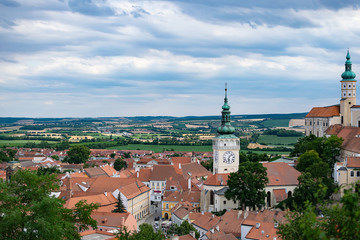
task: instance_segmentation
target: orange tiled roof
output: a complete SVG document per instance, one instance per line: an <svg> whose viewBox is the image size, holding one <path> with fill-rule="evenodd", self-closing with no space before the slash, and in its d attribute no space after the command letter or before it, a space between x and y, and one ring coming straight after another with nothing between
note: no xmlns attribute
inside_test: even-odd
<svg viewBox="0 0 360 240"><path fill-rule="evenodd" d="M329 128L326 132L326 134L331 135L336 135L344 140L342 146L343 149L349 151L357 153L360 153L360 128L356 127L344 127L340 125L334 125Z"/></svg>
<svg viewBox="0 0 360 240"><path fill-rule="evenodd" d="M240 238L241 236L241 224L244 219L244 214L242 214L242 211L236 210L228 210L222 217L221 215L221 220L218 225L219 226L219 230L224 232L227 233L231 233L236 237Z"/></svg>
<svg viewBox="0 0 360 240"><path fill-rule="evenodd" d="M219 173L214 175L213 175L209 177L208 178L204 183L204 185L217 186L226 186L227 184L228 177L230 173Z"/></svg>
<svg viewBox="0 0 360 240"><path fill-rule="evenodd" d="M182 179L182 176L176 173L176 172L173 166L171 165L155 165L153 166L153 170L151 173L150 180L153 181L163 181L169 179L178 179L181 177Z"/></svg>
<svg viewBox="0 0 360 240"><path fill-rule="evenodd" d="M129 212L121 213L106 212L102 212L94 211L91 215L92 218L98 222L98 226L107 226L120 228L122 226L121 221L123 217L124 219L124 223L129 216L130 214Z"/></svg>
<svg viewBox="0 0 360 240"><path fill-rule="evenodd" d="M101 169L110 177L114 175L115 174L117 174L117 172L112 166L108 165L103 165L105 166L100 166Z"/></svg>
<svg viewBox="0 0 360 240"><path fill-rule="evenodd" d="M196 178L212 175L212 173L210 172L204 167L202 165L195 162L193 163L183 164L181 167L182 173L185 179L188 179L189 177Z"/></svg>
<svg viewBox="0 0 360 240"><path fill-rule="evenodd" d="M288 194L287 196L286 191L285 189L274 189L273 192L275 196L276 200L276 202L280 202L288 198Z"/></svg>
<svg viewBox="0 0 360 240"><path fill-rule="evenodd" d="M301 174L300 172L295 169L295 168L290 166L286 163L278 162L271 162L267 163L262 163L262 164L266 169L267 167L267 176L269 180L267 186L283 186L294 185L298 185L298 181L297 179Z"/></svg>
<svg viewBox="0 0 360 240"><path fill-rule="evenodd" d="M208 231L212 228L213 228L219 223L220 219L220 217L213 215L210 216L210 217L206 215L201 215L200 218L191 223L199 227Z"/></svg>
<svg viewBox="0 0 360 240"><path fill-rule="evenodd" d="M360 168L360 157L348 157L347 159L347 163L346 167L353 168Z"/></svg>
<svg viewBox="0 0 360 240"><path fill-rule="evenodd" d="M82 200L86 200L88 204L89 203L98 203L101 207L115 204L117 201L117 199L110 193L106 195L104 194L92 195L79 197L69 198L71 199L67 200L64 206L65 207L71 209L75 208L75 204Z"/></svg>
<svg viewBox="0 0 360 240"><path fill-rule="evenodd" d="M200 194L202 194L198 191L196 192L190 191L192 192L187 191L179 192L180 191L176 191L172 193L165 198L164 197L163 202L178 202L187 201L193 203L200 203Z"/></svg>
<svg viewBox="0 0 360 240"><path fill-rule="evenodd" d="M321 107L316 107L312 108L310 112L306 115L306 118L315 117L325 117L340 116L340 106L338 105L333 105L335 106Z"/></svg>
<svg viewBox="0 0 360 240"><path fill-rule="evenodd" d="M241 238L236 238L233 234L229 233L222 232L220 229L220 232L216 232L212 233L210 231L205 234L206 235L208 239L213 240L237 240Z"/></svg>
<svg viewBox="0 0 360 240"><path fill-rule="evenodd" d="M132 178L118 178L102 177L98 177L92 184L87 192L88 195L93 194L97 194L105 192L112 192L118 189L124 194L127 199L131 199L145 192L150 191L150 188L149 188L144 184L136 179Z"/></svg>
<svg viewBox="0 0 360 240"><path fill-rule="evenodd" d="M101 168L95 167L97 168L85 168L84 170L87 175L91 178L93 178L101 176L107 176L106 172Z"/></svg>
<svg viewBox="0 0 360 240"><path fill-rule="evenodd" d="M270 223L265 222L261 223L259 228L253 227L246 236L246 239L261 240L273 239L275 238L280 240L281 238L276 234L277 230L278 229L274 228L274 223Z"/></svg>

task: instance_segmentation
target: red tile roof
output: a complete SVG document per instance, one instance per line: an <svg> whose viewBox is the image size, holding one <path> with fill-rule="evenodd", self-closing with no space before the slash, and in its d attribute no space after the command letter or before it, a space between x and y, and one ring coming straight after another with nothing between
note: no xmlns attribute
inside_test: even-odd
<svg viewBox="0 0 360 240"><path fill-rule="evenodd" d="M269 180L267 186L283 186L294 185L298 185L298 181L297 179L301 174L300 172L295 169L295 168L290 166L286 163L278 162L271 162L267 163L262 163L262 164L266 169L267 167L267 176Z"/></svg>
<svg viewBox="0 0 360 240"><path fill-rule="evenodd" d="M213 175L208 177L208 178L204 183L204 185L215 186L226 186L227 184L228 177L230 173L220 173Z"/></svg>
<svg viewBox="0 0 360 240"><path fill-rule="evenodd" d="M326 117L339 116L340 114L340 106L338 105L334 105L336 106L320 107L316 107L312 108L310 112L306 115L306 118L315 117Z"/></svg>
<svg viewBox="0 0 360 240"><path fill-rule="evenodd" d="M343 149L349 151L357 153L360 153L360 128L356 127L344 127L340 125L335 125L330 127L326 130L326 134L331 135L336 135L344 140L342 146Z"/></svg>
<svg viewBox="0 0 360 240"><path fill-rule="evenodd" d="M276 200L277 204L278 203L288 198L288 196L285 189L274 189L273 192L275 196Z"/></svg>
<svg viewBox="0 0 360 240"><path fill-rule="evenodd" d="M360 157L348 157L347 159L347 163L346 167L353 168L360 168Z"/></svg>
<svg viewBox="0 0 360 240"><path fill-rule="evenodd" d="M213 174L210 172L204 167L202 165L195 162L193 163L183 164L181 167L182 173L185 179L188 179L189 177L194 178L196 178L208 176Z"/></svg>

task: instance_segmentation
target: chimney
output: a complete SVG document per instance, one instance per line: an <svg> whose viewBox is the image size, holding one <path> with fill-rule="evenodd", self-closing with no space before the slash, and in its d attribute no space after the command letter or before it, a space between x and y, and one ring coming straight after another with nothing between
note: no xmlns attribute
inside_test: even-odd
<svg viewBox="0 0 360 240"><path fill-rule="evenodd" d="M237 215L237 219L239 219L242 213L242 210L239 210Z"/></svg>
<svg viewBox="0 0 360 240"><path fill-rule="evenodd" d="M137 178L139 178L139 172L137 172Z"/></svg>
<svg viewBox="0 0 360 240"><path fill-rule="evenodd" d="M260 227L260 223L256 223L256 229L259 229Z"/></svg>
<svg viewBox="0 0 360 240"><path fill-rule="evenodd" d="M104 195L107 196L107 192L105 190Z"/></svg>
<svg viewBox="0 0 360 240"><path fill-rule="evenodd" d="M179 169L181 169L181 163L179 163Z"/></svg>
<svg viewBox="0 0 360 240"><path fill-rule="evenodd" d="M219 232L220 231L219 226L218 224L216 227L216 230Z"/></svg>
<svg viewBox="0 0 360 240"><path fill-rule="evenodd" d="M70 175L69 177L65 177L64 182L64 183L66 187L66 200L69 200L71 198L72 194L71 178Z"/></svg>
<svg viewBox="0 0 360 240"><path fill-rule="evenodd" d="M189 176L188 183L188 190L191 191L191 178Z"/></svg>

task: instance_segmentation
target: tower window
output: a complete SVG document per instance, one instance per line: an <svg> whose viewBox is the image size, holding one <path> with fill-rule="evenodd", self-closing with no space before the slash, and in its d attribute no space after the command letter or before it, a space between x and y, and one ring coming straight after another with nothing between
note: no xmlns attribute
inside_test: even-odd
<svg viewBox="0 0 360 240"><path fill-rule="evenodd" d="M346 85L343 85L343 88L346 88Z"/></svg>
<svg viewBox="0 0 360 240"><path fill-rule="evenodd" d="M349 83L349 88L351 88L351 85Z"/></svg>
<svg viewBox="0 0 360 240"><path fill-rule="evenodd" d="M346 93L344 93L344 98L346 95Z"/></svg>
<svg viewBox="0 0 360 240"><path fill-rule="evenodd" d="M349 96L351 96L351 93L349 93Z"/></svg>

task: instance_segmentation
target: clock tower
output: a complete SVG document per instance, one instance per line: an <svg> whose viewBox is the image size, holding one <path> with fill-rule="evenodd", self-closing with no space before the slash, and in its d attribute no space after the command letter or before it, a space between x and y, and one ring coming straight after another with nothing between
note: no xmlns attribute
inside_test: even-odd
<svg viewBox="0 0 360 240"><path fill-rule="evenodd" d="M239 162L240 140L233 133L235 132L235 128L231 126L230 119L230 106L228 105L227 92L227 88L225 84L225 94L224 103L222 107L222 115L221 126L217 130L217 136L213 140L213 174L222 173L226 173L235 172L238 170Z"/></svg>

